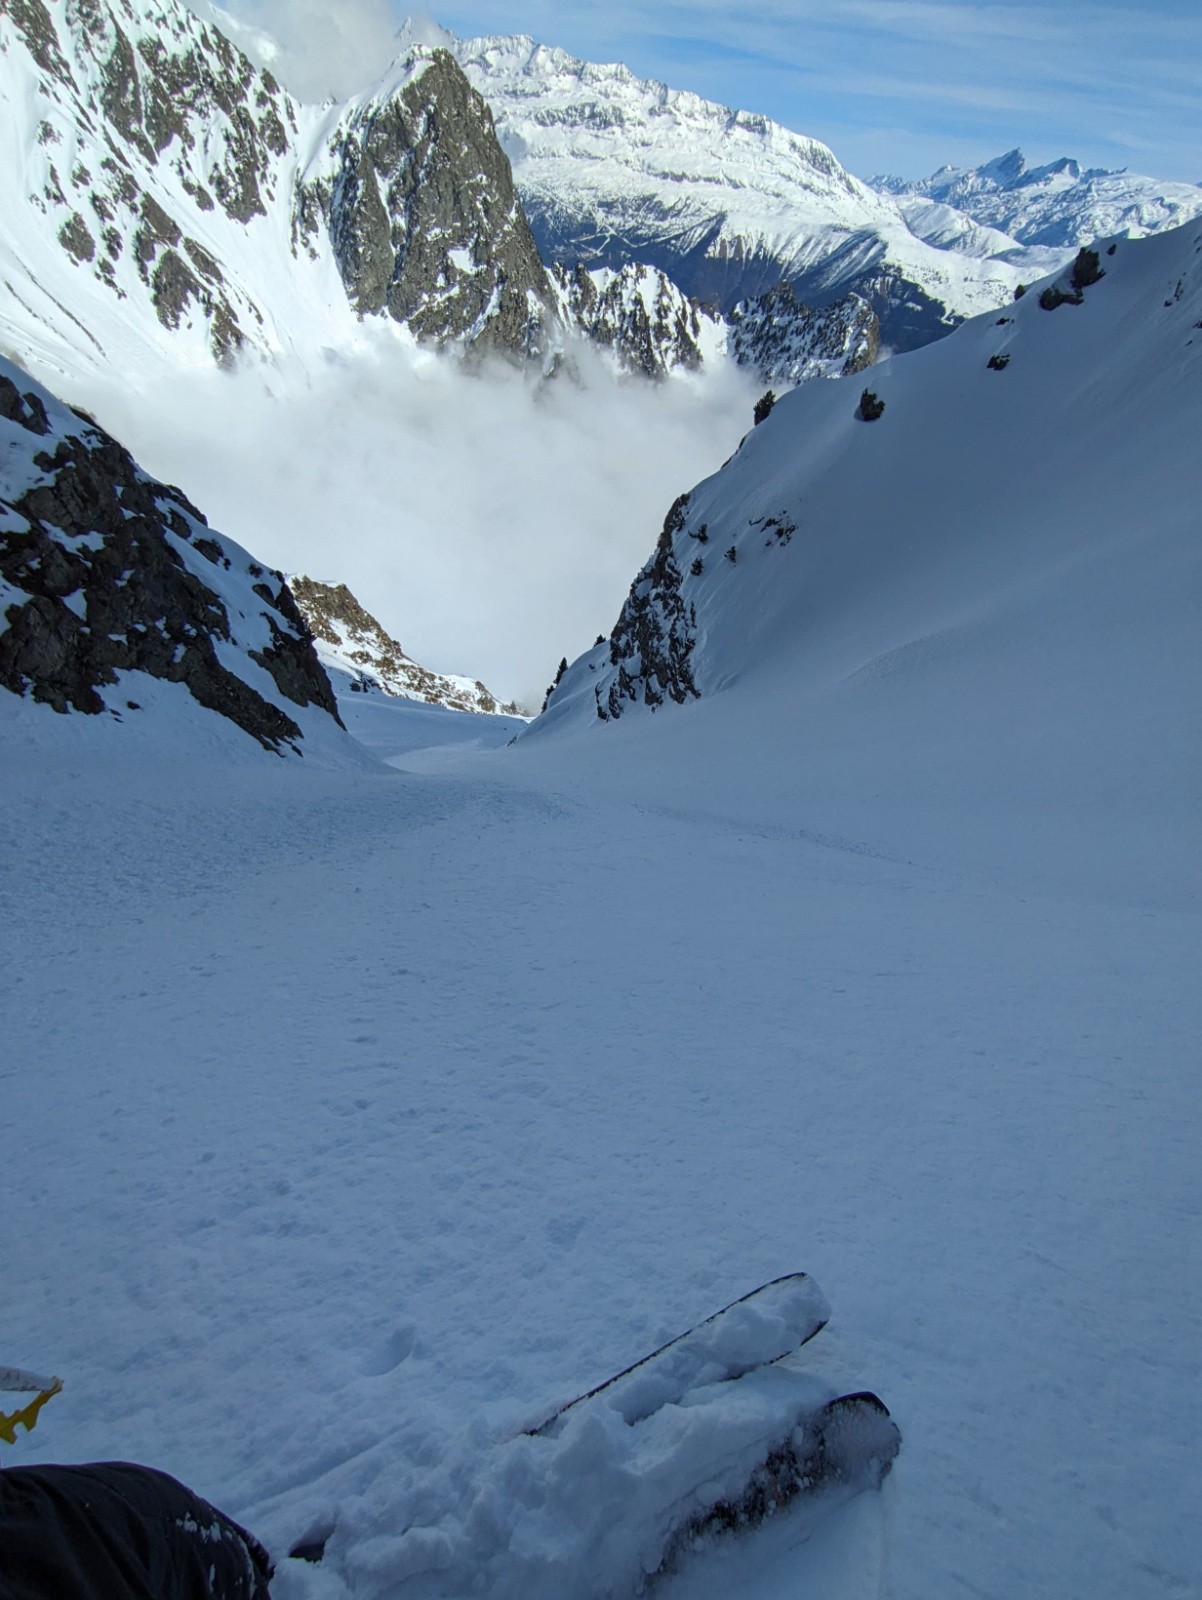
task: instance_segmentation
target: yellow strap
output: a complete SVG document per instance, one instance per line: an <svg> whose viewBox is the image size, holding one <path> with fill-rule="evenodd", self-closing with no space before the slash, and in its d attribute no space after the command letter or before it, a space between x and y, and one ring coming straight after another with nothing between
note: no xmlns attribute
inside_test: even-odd
<svg viewBox="0 0 1202 1600"><path fill-rule="evenodd" d="M24 1427L26 1433L33 1430L42 1407L62 1390L61 1380L55 1379L51 1387L43 1391L23 1408L11 1414L0 1413L0 1440L11 1445L16 1444L16 1430L19 1425Z"/></svg>

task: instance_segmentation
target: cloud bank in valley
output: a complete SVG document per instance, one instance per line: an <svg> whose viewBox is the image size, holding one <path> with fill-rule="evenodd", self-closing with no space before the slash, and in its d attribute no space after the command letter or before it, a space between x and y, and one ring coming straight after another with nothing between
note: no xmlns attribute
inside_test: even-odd
<svg viewBox="0 0 1202 1600"><path fill-rule="evenodd" d="M133 403L118 391L94 391L81 398L129 446L148 470L182 486L217 527L275 566L346 584L415 659L436 670L480 677L494 693L537 707L561 657L577 655L610 629L636 572L651 552L668 506L676 495L718 468L750 425L755 386L735 371L652 384L615 378L585 351L582 381L539 382L505 366L472 375L453 360L406 347L385 327L353 356L332 360L318 373L202 372L176 375Z"/></svg>

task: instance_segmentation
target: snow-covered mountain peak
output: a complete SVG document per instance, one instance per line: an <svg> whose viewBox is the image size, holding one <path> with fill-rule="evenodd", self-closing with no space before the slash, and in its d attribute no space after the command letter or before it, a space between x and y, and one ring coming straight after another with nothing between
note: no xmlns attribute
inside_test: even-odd
<svg viewBox="0 0 1202 1600"><path fill-rule="evenodd" d="M402 56L416 47L454 49L455 36L427 15L410 15L405 18L397 34L397 55Z"/></svg>
<svg viewBox="0 0 1202 1600"><path fill-rule="evenodd" d="M778 179L781 198L791 197L793 185L809 176L819 192L829 189L863 200L870 192L842 168L831 150L820 142L792 132L762 115L732 108L652 79L641 79L621 63L590 63L525 36L480 36L452 46L465 69L494 105L511 158L588 161L610 157L635 171L675 180L703 180L729 190L744 189L747 179L740 169L755 162L759 187Z"/></svg>
<svg viewBox="0 0 1202 1600"><path fill-rule="evenodd" d="M1015 263L1022 251L1012 238L945 224L927 234L912 227L900 206L845 171L828 146L753 112L728 107L634 74L621 65L589 63L524 36L487 36L455 43L453 51L471 81L489 102L543 259L618 269L635 260L657 267L694 299L725 309L789 281L807 303L823 307L853 290L871 302L888 344L903 349L936 337L964 315L1005 303L1022 277L1031 279L1056 262Z"/></svg>
<svg viewBox="0 0 1202 1600"><path fill-rule="evenodd" d="M1065 248L1087 244L1098 238L1122 233L1136 238L1175 227L1202 213L1202 196L1195 185L1153 179L1121 169L1085 168L1067 155L1039 167L1028 168L1022 151L1016 148L973 169L943 166L927 179L912 181L884 175L869 180L878 192L898 198L912 218L906 199L926 200L957 209L980 224L1000 229L1026 245Z"/></svg>

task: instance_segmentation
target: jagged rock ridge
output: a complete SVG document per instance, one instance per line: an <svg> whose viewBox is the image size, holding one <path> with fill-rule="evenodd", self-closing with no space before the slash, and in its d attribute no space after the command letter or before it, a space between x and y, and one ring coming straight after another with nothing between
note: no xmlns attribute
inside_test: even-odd
<svg viewBox="0 0 1202 1600"><path fill-rule="evenodd" d="M619 718L626 704L642 704L653 710L669 699L679 704L698 695L692 668L692 658L696 642L696 610L682 593L682 573L677 559L676 542L681 535L696 541L699 547L709 541L705 524L689 525L689 494L680 495L668 512L653 556L636 578L606 647L610 672L592 688L597 716L603 721ZM699 571L703 557L693 557L693 573Z"/></svg>
<svg viewBox="0 0 1202 1600"><path fill-rule="evenodd" d="M798 301L790 284L784 283L759 298L738 303L729 314L731 351L738 364L753 368L768 383L794 385L817 378L847 376L863 371L876 360L880 342L880 324L869 303L854 293L820 310L812 310Z"/></svg>
<svg viewBox="0 0 1202 1600"><path fill-rule="evenodd" d="M538 350L551 299L550 287L515 191L509 164L497 141L490 111L448 51L415 51L396 82L349 106L330 137L324 173L303 182L298 200L307 239L319 213L328 228L348 296L360 315L386 313L410 326L417 337L443 343L454 340L509 354L529 355Z"/></svg>
<svg viewBox="0 0 1202 1600"><path fill-rule="evenodd" d="M550 272L561 320L603 350L610 352L621 369L650 378L661 378L675 370L696 370L722 356L726 332L719 315L682 293L665 273L640 263L630 263L619 270L555 264Z"/></svg>
<svg viewBox="0 0 1202 1600"><path fill-rule="evenodd" d="M339 722L331 685L315 656L311 638L282 575L256 564L241 547L208 529L204 517L179 490L145 475L121 445L87 419L60 404L18 368L0 359L0 686L63 712L133 714L141 708L121 690L122 673L137 672L184 687L199 704L225 717L270 750L299 752L303 731L297 715L311 706Z"/></svg>
<svg viewBox="0 0 1202 1600"><path fill-rule="evenodd" d="M329 584L305 575L295 575L288 581L298 606L312 632L319 657L328 672L350 679L349 689L354 692L378 692L467 712L504 715L521 715L520 709L513 703L503 703L477 680L435 673L413 661L344 584Z"/></svg>

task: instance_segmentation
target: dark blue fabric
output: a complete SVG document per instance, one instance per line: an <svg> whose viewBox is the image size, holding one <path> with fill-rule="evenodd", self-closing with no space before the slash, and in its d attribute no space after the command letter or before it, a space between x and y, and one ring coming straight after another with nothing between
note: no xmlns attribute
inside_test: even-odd
<svg viewBox="0 0 1202 1600"><path fill-rule="evenodd" d="M0 1469L0 1600L269 1600L270 1561L254 1537L165 1473L123 1462L78 1466L43 1466Z"/></svg>

